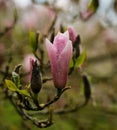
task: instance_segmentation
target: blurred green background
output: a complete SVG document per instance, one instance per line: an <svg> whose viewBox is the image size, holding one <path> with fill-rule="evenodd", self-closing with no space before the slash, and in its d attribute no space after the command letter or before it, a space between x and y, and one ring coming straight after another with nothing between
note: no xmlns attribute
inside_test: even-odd
<svg viewBox="0 0 117 130"><path fill-rule="evenodd" d="M24 59L27 55L33 53L29 45L29 31L31 30L35 31L39 30L43 35L48 35L51 27L57 15L57 19L55 23L56 30L61 24L67 27L71 26L75 28L76 32L81 35L81 46L82 50L86 50L87 55L87 59L85 65L85 70L91 82L92 95L88 105L81 109L76 112L60 115L54 115L54 124L49 127L43 129L58 130L107 130L117 130L117 26L108 24L100 18L96 13L90 18L84 21L80 15L80 9L79 4L84 10L84 4L80 1L67 1L67 4L63 3L66 1L64 1L53 3L46 4L42 5L43 2L34 4L31 3L28 5L23 4L23 6L12 1L8 1L0 0L0 33L2 34L6 28L13 27L3 35L0 36L0 73L5 70L5 67L10 57L12 57L12 61L10 67L11 72L17 64L22 63ZM0 130L35 130L40 129L33 125L31 121L23 120L18 114L15 109L5 96L4 91L1 87L0 92ZM67 95L68 96L72 97L75 101L82 102L82 83L77 69L76 71L69 81L72 87L72 90L68 90ZM17 17L17 21L13 26L15 7L16 3ZM1 73L0 80L2 77ZM38 118L43 118L42 116ZM47 61L47 58L44 59ZM59 101L62 102L62 99Z"/></svg>

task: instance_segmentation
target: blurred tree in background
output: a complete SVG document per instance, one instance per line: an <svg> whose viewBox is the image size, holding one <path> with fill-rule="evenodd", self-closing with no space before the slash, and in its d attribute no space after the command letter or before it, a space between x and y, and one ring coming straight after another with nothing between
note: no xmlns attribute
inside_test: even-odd
<svg viewBox="0 0 117 130"><path fill-rule="evenodd" d="M69 130L75 129L82 130L117 130L116 120L117 121L117 53L117 0L44 0L0 0L0 114L1 112L0 121L0 130L34 130L41 129L36 126L43 127L47 126L50 130L66 129ZM64 33L67 29L70 35L74 36L76 40L72 37L70 40L74 42L73 47L72 63L70 63L69 78L67 84L71 89L67 88L63 89L60 95L60 99L56 98L56 90L53 86L48 55L45 45L45 39L48 38L52 43L58 32ZM40 79L44 86L38 96L39 104L35 97L30 89L30 85L31 71L35 73L34 69L41 63L40 69L42 73L43 79ZM22 91L21 84L24 85L27 91ZM31 109L44 109L41 111L31 111ZM34 65L33 60L39 61L32 67L31 64ZM14 84L19 86L19 88L15 90ZM42 121L42 125L35 119L38 119ZM28 100L31 92L31 102ZM23 106L28 111L22 111ZM7 88L4 82L6 79ZM41 77L39 72L37 77ZM71 33L69 29L73 29ZM34 80L34 84L38 80ZM24 65L21 68L20 64ZM33 105L37 107L32 108ZM88 86L88 90L85 86ZM33 116L36 118L30 118ZM18 75L21 79L19 80ZM17 82L16 80L22 83Z"/></svg>

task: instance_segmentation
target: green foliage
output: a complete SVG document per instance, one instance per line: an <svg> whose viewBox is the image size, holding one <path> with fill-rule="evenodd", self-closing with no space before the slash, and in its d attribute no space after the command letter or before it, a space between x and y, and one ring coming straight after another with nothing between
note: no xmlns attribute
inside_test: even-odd
<svg viewBox="0 0 117 130"><path fill-rule="evenodd" d="M74 66L73 59L72 60L71 58L69 67L72 68Z"/></svg>
<svg viewBox="0 0 117 130"><path fill-rule="evenodd" d="M10 80L5 80L5 83L9 90L20 93L21 94L25 96L31 97L30 96L30 95L27 90L22 90L18 89L14 82L13 82Z"/></svg>
<svg viewBox="0 0 117 130"><path fill-rule="evenodd" d="M15 83L14 83L10 80L5 80L5 83L9 90L13 91L17 91L18 88L16 87Z"/></svg>
<svg viewBox="0 0 117 130"><path fill-rule="evenodd" d="M88 5L88 9L93 11L94 13L96 11L99 6L99 4L98 0L90 0L89 4Z"/></svg>
<svg viewBox="0 0 117 130"><path fill-rule="evenodd" d="M33 53L35 53L38 47L38 42L37 41L36 34L34 32L30 31L29 34L29 40Z"/></svg>
<svg viewBox="0 0 117 130"><path fill-rule="evenodd" d="M28 90L23 90L17 89L17 93L18 92L23 95L26 96L30 97L30 94L26 91Z"/></svg>
<svg viewBox="0 0 117 130"><path fill-rule="evenodd" d="M75 67L80 67L84 62L86 58L86 51L84 51L76 60Z"/></svg>
<svg viewBox="0 0 117 130"><path fill-rule="evenodd" d="M12 79L16 86L19 87L20 85L20 78L19 74L15 73L17 72L12 72Z"/></svg>

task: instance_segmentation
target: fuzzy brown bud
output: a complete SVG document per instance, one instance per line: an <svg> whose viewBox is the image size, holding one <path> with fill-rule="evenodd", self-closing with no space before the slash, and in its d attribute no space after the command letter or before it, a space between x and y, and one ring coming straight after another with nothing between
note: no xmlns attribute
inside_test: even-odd
<svg viewBox="0 0 117 130"><path fill-rule="evenodd" d="M39 93L42 87L42 80L41 76L40 67L37 62L36 60L33 65L32 73L31 78L31 87L32 91L36 94Z"/></svg>

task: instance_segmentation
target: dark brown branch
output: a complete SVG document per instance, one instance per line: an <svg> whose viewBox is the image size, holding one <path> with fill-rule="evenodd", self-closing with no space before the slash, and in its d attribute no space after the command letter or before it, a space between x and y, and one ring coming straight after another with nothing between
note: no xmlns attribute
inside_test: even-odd
<svg viewBox="0 0 117 130"><path fill-rule="evenodd" d="M42 110L47 107L59 100L62 94L67 90L71 88L72 87L67 87L63 89L60 94L56 93L58 94L51 100L45 104L40 104L36 107L35 107L32 105L31 104L29 100L27 99L29 98L26 99L29 104L28 106L25 105L21 103L18 104L20 108L21 106L21 108L26 110L37 111ZM25 102L26 102L26 101L25 100Z"/></svg>
<svg viewBox="0 0 117 130"><path fill-rule="evenodd" d="M23 116L27 119L33 122L33 125L34 123L37 127L41 128L45 128L51 126L53 123L51 119L50 121L51 118L44 120L39 120L35 118L34 118L27 113L24 109L21 109Z"/></svg>
<svg viewBox="0 0 117 130"><path fill-rule="evenodd" d="M77 104L72 108L67 109L67 108L58 109L53 111L53 114L60 114L58 115L62 114L65 114L75 112L86 106L88 103L87 99L86 101L85 99L84 103L81 104ZM40 114L46 114L44 115L49 114L49 111L47 110L44 111L40 111L33 113L29 113L30 116L32 116Z"/></svg>

